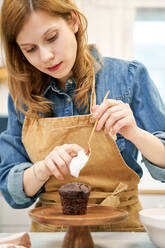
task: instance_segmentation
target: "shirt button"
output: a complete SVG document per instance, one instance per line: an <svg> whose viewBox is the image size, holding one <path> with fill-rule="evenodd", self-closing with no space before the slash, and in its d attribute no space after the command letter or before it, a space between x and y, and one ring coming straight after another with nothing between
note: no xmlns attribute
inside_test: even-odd
<svg viewBox="0 0 165 248"><path fill-rule="evenodd" d="M68 102L72 101L71 100L68 96L67 101Z"/></svg>
<svg viewBox="0 0 165 248"><path fill-rule="evenodd" d="M68 81L69 84L72 84L72 80L70 78Z"/></svg>

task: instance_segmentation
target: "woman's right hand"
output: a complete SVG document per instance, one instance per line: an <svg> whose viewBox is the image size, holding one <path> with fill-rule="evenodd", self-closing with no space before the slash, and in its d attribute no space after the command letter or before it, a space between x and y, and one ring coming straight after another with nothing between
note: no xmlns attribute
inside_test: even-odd
<svg viewBox="0 0 165 248"><path fill-rule="evenodd" d="M83 148L76 144L65 144L61 146L56 146L48 155L44 160L39 162L40 163L39 167L42 169L42 173L44 173L45 174L41 177L47 177L53 175L59 180L64 180L64 177L68 174L70 173L69 166L70 163L73 157L77 156L77 153L82 150L84 150Z"/></svg>

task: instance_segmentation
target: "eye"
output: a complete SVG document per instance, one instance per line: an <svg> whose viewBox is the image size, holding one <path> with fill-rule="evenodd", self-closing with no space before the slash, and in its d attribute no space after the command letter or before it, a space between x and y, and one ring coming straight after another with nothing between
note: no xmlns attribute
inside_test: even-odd
<svg viewBox="0 0 165 248"><path fill-rule="evenodd" d="M48 39L46 40L49 42L54 41L56 38L56 34L54 35Z"/></svg>
<svg viewBox="0 0 165 248"><path fill-rule="evenodd" d="M34 52L35 51L35 47L33 47L27 50L25 51L28 53Z"/></svg>

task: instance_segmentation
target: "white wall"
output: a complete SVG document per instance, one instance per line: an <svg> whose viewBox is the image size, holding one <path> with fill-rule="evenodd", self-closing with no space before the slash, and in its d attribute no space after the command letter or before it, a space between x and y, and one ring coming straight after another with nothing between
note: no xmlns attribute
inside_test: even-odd
<svg viewBox="0 0 165 248"><path fill-rule="evenodd" d="M8 90L7 83L0 83L0 115L7 115L7 102Z"/></svg>

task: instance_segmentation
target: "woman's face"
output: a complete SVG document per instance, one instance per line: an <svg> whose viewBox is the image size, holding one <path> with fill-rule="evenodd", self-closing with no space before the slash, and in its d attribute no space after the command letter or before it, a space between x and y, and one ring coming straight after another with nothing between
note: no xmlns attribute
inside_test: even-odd
<svg viewBox="0 0 165 248"><path fill-rule="evenodd" d="M74 64L76 59L77 47L77 43L76 39L75 34L78 30L78 23L76 15L72 14L72 20L69 24L62 18L55 16L49 16L46 12L40 11L35 11L37 12L32 12L25 22L18 35L16 41L21 50L26 58L34 67L43 72L55 78L60 79L58 80L65 83L66 79L72 75L72 68Z"/></svg>

